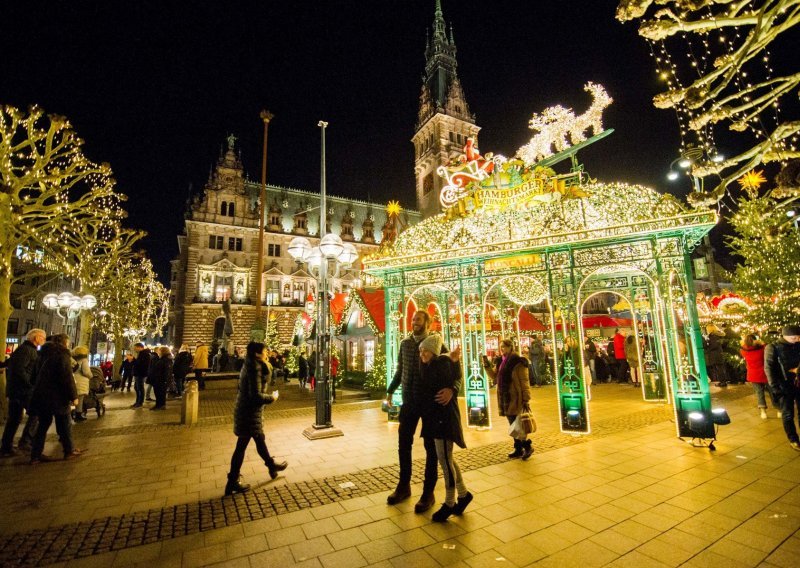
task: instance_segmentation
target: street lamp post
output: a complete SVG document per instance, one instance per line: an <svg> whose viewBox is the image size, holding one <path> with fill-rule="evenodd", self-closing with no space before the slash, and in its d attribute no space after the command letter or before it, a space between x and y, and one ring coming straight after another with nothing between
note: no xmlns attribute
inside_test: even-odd
<svg viewBox="0 0 800 568"><path fill-rule="evenodd" d="M316 410L315 423L304 431L304 435L311 440L340 436L344 433L332 425L332 390L330 386L330 341L331 337L329 321L330 309L330 300L329 279L338 277L340 269L350 267L357 258L356 248L351 243L343 243L340 237L327 231L326 179L325 158L325 134L328 123L321 120L318 125L321 129L321 162L319 246L313 248L305 237L297 237L292 240L288 249L291 256L298 262L305 263L317 281L318 298L316 302L317 310L316 333L317 366L315 371L316 381Z"/></svg>
<svg viewBox="0 0 800 568"><path fill-rule="evenodd" d="M680 176L679 170L674 169L676 165L690 177L695 192L701 192L703 188L703 179L693 174L691 169L697 164L703 162L721 163L725 158L713 147L709 150L689 144L679 157L672 161L667 178L671 181L677 180ZM713 253L714 252L708 232L703 237L703 251L712 293L718 293L719 289Z"/></svg>
<svg viewBox="0 0 800 568"><path fill-rule="evenodd" d="M266 186L267 154L268 126L274 115L266 110L262 110L260 116L264 125L262 164L262 175L260 195L259 214L259 229L258 248L257 267L255 317L251 332L251 339L254 341L263 342L266 336L266 328L269 324L268 320L265 327L261 325L261 301L263 286L262 281L264 262L265 216Z"/></svg>

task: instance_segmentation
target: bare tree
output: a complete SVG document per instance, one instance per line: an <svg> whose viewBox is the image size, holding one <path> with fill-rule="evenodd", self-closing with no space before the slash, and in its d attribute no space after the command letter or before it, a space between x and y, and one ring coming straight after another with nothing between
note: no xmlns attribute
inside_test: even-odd
<svg viewBox="0 0 800 568"><path fill-rule="evenodd" d="M779 109L779 102L788 95L797 95L800 73L790 68L796 65L795 53L800 21L800 0L620 0L616 17L621 21L642 19L638 33L650 42L661 78L667 82L668 90L654 97L654 105L659 108L673 108L677 111L683 135L694 132L697 138L697 155L703 155L694 161L691 172L698 180L708 176L720 176L714 188L697 190L688 197L693 205L711 205L723 198L729 185L759 164L800 157L796 146L800 122ZM726 159L713 160L713 127L717 125L726 125L732 131L752 135L742 152ZM771 49L791 50L787 68L773 65Z"/></svg>
<svg viewBox="0 0 800 568"><path fill-rule="evenodd" d="M73 130L67 119L56 115L46 115L40 107L32 106L26 112L10 106L1 106L0 111L0 331L0 360L4 358L6 343L5 331L11 313L10 290L15 277L13 264L16 256L28 256L26 260L40 274L63 274L81 279L82 287L89 289L102 278L107 265L97 258L125 247L141 235L119 228L124 213L120 205L125 197L115 191L115 182L108 164L97 164L87 159L82 152L82 141Z"/></svg>
<svg viewBox="0 0 800 568"><path fill-rule="evenodd" d="M94 323L95 328L105 333L114 341L115 347L114 369L117 374L120 368L126 338L136 342L149 333L159 334L167 323L169 307L168 302L168 291L157 279L150 260L139 255L135 255L115 264L106 274L103 282L97 285L93 290L98 300L99 311Z"/></svg>

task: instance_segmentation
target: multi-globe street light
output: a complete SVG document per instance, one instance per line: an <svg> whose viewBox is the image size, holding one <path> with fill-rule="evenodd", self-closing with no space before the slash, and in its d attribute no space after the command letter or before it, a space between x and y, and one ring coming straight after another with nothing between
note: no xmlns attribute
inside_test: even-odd
<svg viewBox="0 0 800 568"><path fill-rule="evenodd" d="M343 435L341 430L333 426L331 413L332 401L332 390L330 386L330 346L331 332L329 323L330 307L330 299L329 280L338 277L340 270L349 268L359 258L355 247L350 243L344 243L340 237L327 231L326 177L325 162L325 129L329 123L321 121L317 124L321 129L321 177L320 200L319 245L313 248L306 237L295 237L290 243L288 251L292 258L301 263L305 263L317 282L318 297L316 301L317 310L316 333L317 366L315 370L316 384L316 412L315 423L304 431L304 435L310 439L318 439Z"/></svg>
<svg viewBox="0 0 800 568"><path fill-rule="evenodd" d="M42 304L48 309L55 311L65 324L71 319L80 314L80 312L90 310L97 306L97 300L95 296L91 294L86 294L82 296L78 296L68 291L57 294L53 293L46 294L42 299ZM62 310L67 310L63 314Z"/></svg>

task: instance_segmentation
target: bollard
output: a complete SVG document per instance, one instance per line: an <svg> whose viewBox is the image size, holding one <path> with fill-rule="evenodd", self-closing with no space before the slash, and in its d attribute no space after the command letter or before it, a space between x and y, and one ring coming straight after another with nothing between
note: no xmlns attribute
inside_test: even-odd
<svg viewBox="0 0 800 568"><path fill-rule="evenodd" d="M191 380L187 382L182 398L181 423L191 426L197 425L199 414L199 392L197 380Z"/></svg>

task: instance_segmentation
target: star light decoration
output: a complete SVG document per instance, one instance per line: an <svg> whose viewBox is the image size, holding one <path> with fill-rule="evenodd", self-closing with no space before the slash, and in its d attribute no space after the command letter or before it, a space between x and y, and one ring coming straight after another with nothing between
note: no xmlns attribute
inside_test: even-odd
<svg viewBox="0 0 800 568"><path fill-rule="evenodd" d="M389 217L399 217L402 210L402 206L400 204L398 200L392 200L388 202L386 207L386 211Z"/></svg>
<svg viewBox="0 0 800 568"><path fill-rule="evenodd" d="M766 183L766 178L763 173L763 170L755 171L757 170L751 170L737 180L741 187L751 195L756 195L762 184Z"/></svg>

